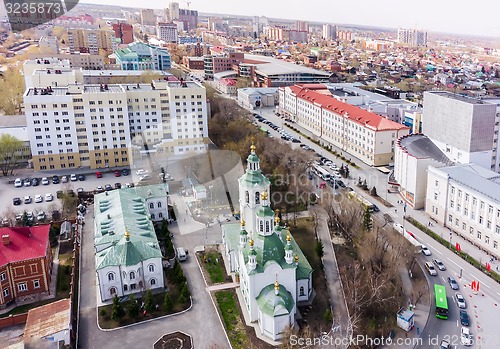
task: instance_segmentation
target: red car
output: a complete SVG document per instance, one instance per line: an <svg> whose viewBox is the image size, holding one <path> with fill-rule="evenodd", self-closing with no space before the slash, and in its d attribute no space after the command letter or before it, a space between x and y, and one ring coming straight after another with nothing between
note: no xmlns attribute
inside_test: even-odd
<svg viewBox="0 0 500 349"><path fill-rule="evenodd" d="M115 178L116 177L120 177L121 175L121 171L119 170L115 170L114 173Z"/></svg>
<svg viewBox="0 0 500 349"><path fill-rule="evenodd" d="M100 172L96 172L96 177L98 178L102 178L102 173Z"/></svg>
<svg viewBox="0 0 500 349"><path fill-rule="evenodd" d="M321 184L320 182L319 188L322 189L326 187L326 182L322 182Z"/></svg>

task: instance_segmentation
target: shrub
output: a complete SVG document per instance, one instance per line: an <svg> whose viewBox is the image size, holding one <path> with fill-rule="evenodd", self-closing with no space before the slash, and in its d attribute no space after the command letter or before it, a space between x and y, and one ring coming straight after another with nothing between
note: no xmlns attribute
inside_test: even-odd
<svg viewBox="0 0 500 349"><path fill-rule="evenodd" d="M145 300L145 305L144 305L146 312L150 312L153 311L154 307L153 301L153 297L151 289L149 289L146 291Z"/></svg>
<svg viewBox="0 0 500 349"><path fill-rule="evenodd" d="M163 309L168 312L172 311L173 307L173 303L169 293L167 292L165 295L163 305Z"/></svg>

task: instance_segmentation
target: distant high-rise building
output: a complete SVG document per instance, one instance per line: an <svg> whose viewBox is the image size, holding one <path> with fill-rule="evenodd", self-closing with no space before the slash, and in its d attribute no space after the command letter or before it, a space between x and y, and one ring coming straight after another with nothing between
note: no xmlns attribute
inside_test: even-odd
<svg viewBox="0 0 500 349"><path fill-rule="evenodd" d="M401 29L401 27L398 31L398 42L403 44L407 44L413 46L426 46L427 44L427 32L414 29Z"/></svg>
<svg viewBox="0 0 500 349"><path fill-rule="evenodd" d="M335 25L328 24L324 24L323 26L322 35L323 39L328 40L335 40L337 37L337 29Z"/></svg>
<svg viewBox="0 0 500 349"><path fill-rule="evenodd" d="M176 43L178 39L178 29L177 24L173 23L158 23L157 26L157 35L159 39L164 41L167 42L172 42Z"/></svg>
<svg viewBox="0 0 500 349"><path fill-rule="evenodd" d="M78 52L82 53L99 54L107 56L112 53L116 48L116 39L114 31L110 30L98 29L89 30L85 29L68 29L68 37L70 53Z"/></svg>
<svg viewBox="0 0 500 349"><path fill-rule="evenodd" d="M197 28L198 20L198 11L185 9L179 9L179 13L178 20L184 23L184 30L188 31L190 30L194 30Z"/></svg>
<svg viewBox="0 0 500 349"><path fill-rule="evenodd" d="M261 36L259 35L263 33L265 27L269 26L268 18L263 16L254 16L253 19L252 23L254 36L256 37Z"/></svg>
<svg viewBox="0 0 500 349"><path fill-rule="evenodd" d="M279 27L268 27L266 30L266 35L270 40L281 41L305 42L307 42L308 37L308 33L305 31L292 30Z"/></svg>
<svg viewBox="0 0 500 349"><path fill-rule="evenodd" d="M175 2L170 2L169 5L169 13L170 19L171 21L180 19L179 18L179 12L180 8L179 7L179 3Z"/></svg>
<svg viewBox="0 0 500 349"><path fill-rule="evenodd" d="M115 33L116 38L120 39L121 44L128 44L133 42L134 41L133 32L133 26L127 23L116 23L112 26Z"/></svg>
<svg viewBox="0 0 500 349"><path fill-rule="evenodd" d="M297 20L295 23L295 29L298 31L303 31L308 32L309 28L308 22L306 21L301 21Z"/></svg>
<svg viewBox="0 0 500 349"><path fill-rule="evenodd" d="M141 9L141 23L142 25L155 26L157 22L156 16L153 9Z"/></svg>

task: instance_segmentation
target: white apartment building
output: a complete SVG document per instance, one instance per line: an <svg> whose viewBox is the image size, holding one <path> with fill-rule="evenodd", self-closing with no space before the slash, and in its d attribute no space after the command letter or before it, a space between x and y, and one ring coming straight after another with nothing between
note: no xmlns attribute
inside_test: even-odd
<svg viewBox="0 0 500 349"><path fill-rule="evenodd" d="M279 89L279 109L280 113L290 118L300 126L311 132L324 143L338 147L342 151L347 153L372 166L380 166L389 164L394 162L394 149L397 139L409 133L409 128L405 126L373 113L339 101L333 97L324 84L307 84L305 85L296 85Z"/></svg>
<svg viewBox="0 0 500 349"><path fill-rule="evenodd" d="M500 170L500 162L498 136L500 116L495 100L485 101L479 99L466 97L448 92L440 91L424 92L424 107L422 119L423 132L453 161L460 164L474 163L497 172Z"/></svg>
<svg viewBox="0 0 500 349"><path fill-rule="evenodd" d="M61 87L37 88L28 88L24 95L25 110L33 160L34 170L43 170L78 167L105 168L129 165L131 155L151 153L161 153L165 155L181 155L193 152L203 152L206 148L205 141L208 137L206 94L205 88L194 82L183 82L154 81L150 84L88 85L78 84Z"/></svg>
<svg viewBox="0 0 500 349"><path fill-rule="evenodd" d="M412 45L413 46L426 46L427 44L427 32L425 31L413 29L401 29L401 27L398 31L398 42L404 44Z"/></svg>
<svg viewBox="0 0 500 349"><path fill-rule="evenodd" d="M487 251L496 257L500 258L499 244L500 240L500 175L475 164L463 164L454 166L439 168L429 167L428 174L428 180L425 212L433 218L453 231ZM454 243L453 236L450 242Z"/></svg>
<svg viewBox="0 0 500 349"><path fill-rule="evenodd" d="M322 38L326 40L335 40L337 36L336 33L337 29L335 25L327 24L323 24L322 29Z"/></svg>
<svg viewBox="0 0 500 349"><path fill-rule="evenodd" d="M157 35L160 40L167 42L177 43L178 39L178 28L177 24L173 23L165 23L159 22L157 25Z"/></svg>

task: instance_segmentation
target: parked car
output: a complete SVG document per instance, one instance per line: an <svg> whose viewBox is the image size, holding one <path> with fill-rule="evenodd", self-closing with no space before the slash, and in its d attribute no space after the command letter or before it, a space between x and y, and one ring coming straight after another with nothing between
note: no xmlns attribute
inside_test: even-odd
<svg viewBox="0 0 500 349"><path fill-rule="evenodd" d="M457 292L455 294L455 299L459 308L464 309L466 308L466 304L465 299L461 293Z"/></svg>
<svg viewBox="0 0 500 349"><path fill-rule="evenodd" d="M444 339L441 342L439 349L450 349L450 342L448 340Z"/></svg>
<svg viewBox="0 0 500 349"><path fill-rule="evenodd" d="M16 197L14 198L13 199L13 205L18 206L19 204L20 206L22 202L21 199L22 198Z"/></svg>
<svg viewBox="0 0 500 349"><path fill-rule="evenodd" d="M35 196L35 203L39 203L43 202L43 198L42 195L38 194L36 195Z"/></svg>
<svg viewBox="0 0 500 349"><path fill-rule="evenodd" d="M111 185L110 184L106 184L105 186L105 190L108 191L112 190L113 189Z"/></svg>
<svg viewBox="0 0 500 349"><path fill-rule="evenodd" d="M468 315L466 311L466 310L461 309L460 312L460 321L462 326L469 326L470 324L470 320Z"/></svg>
<svg viewBox="0 0 500 349"><path fill-rule="evenodd" d="M137 171L136 169L136 174L139 176L143 176L149 173L147 172L149 171L142 169L138 169Z"/></svg>
<svg viewBox="0 0 500 349"><path fill-rule="evenodd" d="M118 182L114 184L115 189L120 189L122 187L121 183Z"/></svg>
<svg viewBox="0 0 500 349"><path fill-rule="evenodd" d="M125 187L127 188L131 188L135 186L133 183L125 183Z"/></svg>
<svg viewBox="0 0 500 349"><path fill-rule="evenodd" d="M32 186L37 186L39 185L39 181L38 178L33 178L32 181Z"/></svg>
<svg viewBox="0 0 500 349"><path fill-rule="evenodd" d="M28 187L31 186L31 182L32 183L30 179L28 178L27 177L24 181L24 187Z"/></svg>
<svg viewBox="0 0 500 349"><path fill-rule="evenodd" d="M84 181L85 179L85 175L81 174L78 175L78 180L80 181Z"/></svg>
<svg viewBox="0 0 500 349"><path fill-rule="evenodd" d="M143 174L145 175L140 176L139 181L146 181L152 179L151 175L147 174Z"/></svg>
<svg viewBox="0 0 500 349"><path fill-rule="evenodd" d="M129 173L128 169L123 169L122 171L122 175L125 176L129 175Z"/></svg>
<svg viewBox="0 0 500 349"><path fill-rule="evenodd" d="M62 184L63 183L67 183L68 181L68 177L66 176L62 176L61 179Z"/></svg>
<svg viewBox="0 0 500 349"><path fill-rule="evenodd" d="M83 192L84 190L85 189L80 187L78 188L77 189L77 193Z"/></svg>
<svg viewBox="0 0 500 349"><path fill-rule="evenodd" d="M459 288L459 286L455 279L452 277L448 277L447 279L449 284L450 284L451 289L454 290L458 290Z"/></svg>
<svg viewBox="0 0 500 349"><path fill-rule="evenodd" d="M119 170L115 170L114 173L115 178L116 177L120 177L121 175L121 171Z"/></svg>
<svg viewBox="0 0 500 349"><path fill-rule="evenodd" d="M15 187L18 188L16 187L21 187L23 186L23 182L22 182L21 178L16 178L14 182Z"/></svg>
<svg viewBox="0 0 500 349"><path fill-rule="evenodd" d="M76 174L71 174L70 176L70 180L73 182L77 181L78 179Z"/></svg>
<svg viewBox="0 0 500 349"><path fill-rule="evenodd" d="M43 177L41 181L41 184L44 185L49 185L50 183L48 178L47 177Z"/></svg>
<svg viewBox="0 0 500 349"><path fill-rule="evenodd" d="M425 265L425 267L428 272L431 276L435 276L437 275L437 271L436 270L431 262L426 262Z"/></svg>
<svg viewBox="0 0 500 349"><path fill-rule="evenodd" d="M446 268L444 264L441 260L435 258L434 260L433 258L433 262L436 267L441 271L447 270L446 269Z"/></svg>
<svg viewBox="0 0 500 349"><path fill-rule="evenodd" d="M44 211L40 211L37 215L36 219L38 220L36 221L44 221L46 219L46 215Z"/></svg>
<svg viewBox="0 0 500 349"><path fill-rule="evenodd" d="M102 186L97 186L95 191L99 193L105 192L104 191L104 190Z"/></svg>
<svg viewBox="0 0 500 349"><path fill-rule="evenodd" d="M46 202L50 202L53 201L53 195L51 193L47 193L46 195L45 193L45 200Z"/></svg>
<svg viewBox="0 0 500 349"><path fill-rule="evenodd" d="M28 195L24 197L24 202L25 204L29 204L33 201L32 200L31 196Z"/></svg>
<svg viewBox="0 0 500 349"><path fill-rule="evenodd" d="M96 178L102 178L102 173L99 171L97 171L96 174Z"/></svg>
<svg viewBox="0 0 500 349"><path fill-rule="evenodd" d="M63 193L63 191L62 190L58 190L56 193L56 197L59 199L62 197Z"/></svg>
<svg viewBox="0 0 500 349"><path fill-rule="evenodd" d="M33 212L29 211L27 213L26 211L27 221L30 222L34 222L34 217L35 219Z"/></svg>
<svg viewBox="0 0 500 349"><path fill-rule="evenodd" d="M473 339L471 334L470 333L469 328L465 327L463 327L462 326L461 331L460 343L465 346L472 346L473 344Z"/></svg>
<svg viewBox="0 0 500 349"><path fill-rule="evenodd" d="M55 174L52 178L53 185L54 184L59 184L60 181L58 176L56 175Z"/></svg>
<svg viewBox="0 0 500 349"><path fill-rule="evenodd" d="M422 253L426 256L430 256L431 255L431 251L429 250L427 246L423 245L422 244L421 249Z"/></svg>

